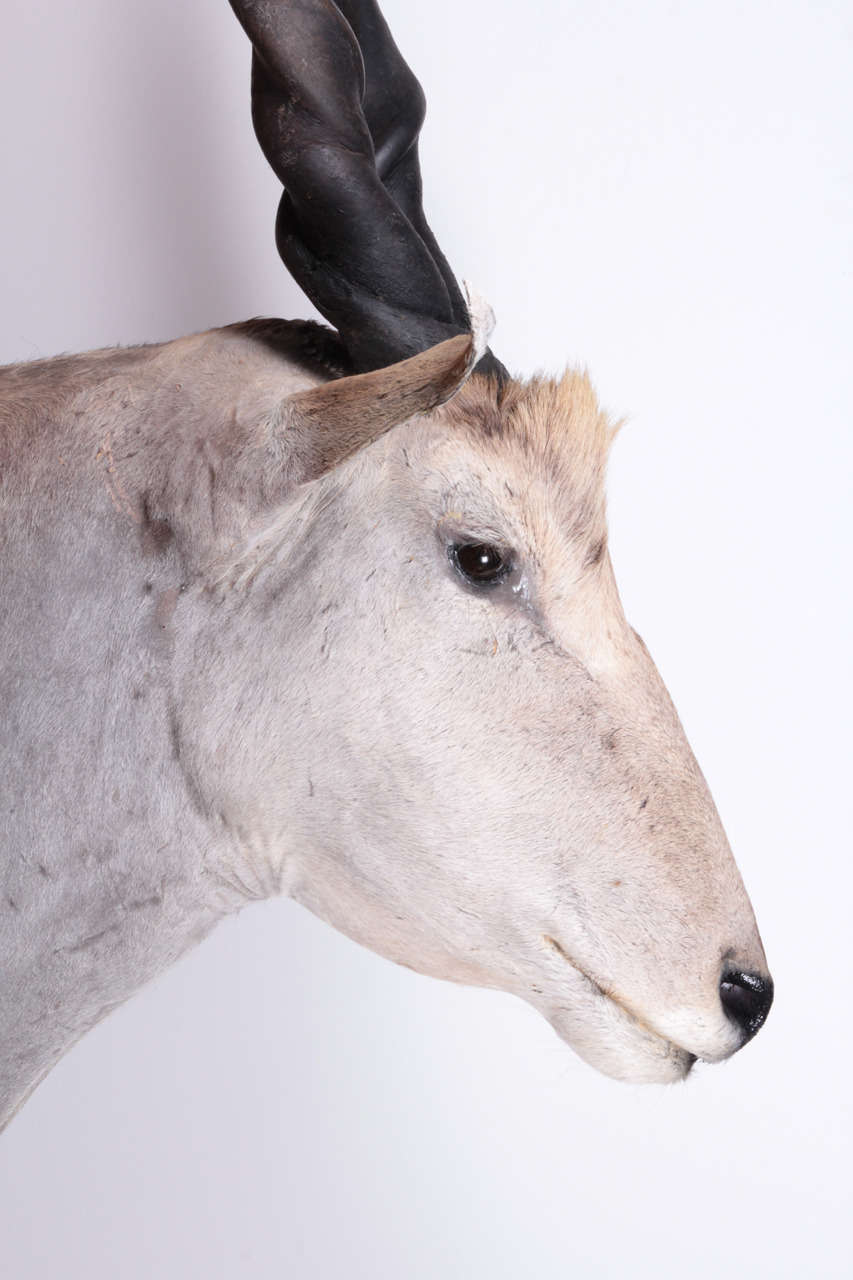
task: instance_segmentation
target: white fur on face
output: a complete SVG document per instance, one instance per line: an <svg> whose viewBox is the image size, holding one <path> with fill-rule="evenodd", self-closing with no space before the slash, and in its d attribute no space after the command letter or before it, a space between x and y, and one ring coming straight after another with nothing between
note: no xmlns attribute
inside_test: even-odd
<svg viewBox="0 0 853 1280"><path fill-rule="evenodd" d="M434 976L510 989L534 1004L587 1062L620 1079L664 1081L683 1077L696 1056L718 1060L740 1043L718 1000L723 961L763 971L764 959L750 906L705 783L652 661L623 616L606 549L603 480L610 431L584 378L512 391L509 406L497 411L476 381L442 411L394 430L327 478L318 511L296 549L305 613L282 620L281 650L294 655L282 682L281 702L310 687L310 715L294 716L286 755L310 780L310 795L286 874L289 891L338 928L386 956ZM494 588L473 588L456 572L449 548L464 541L494 543L513 559L511 576ZM256 597L276 588L271 567Z"/></svg>
<svg viewBox="0 0 853 1280"><path fill-rule="evenodd" d="M283 890L380 954L441 978L505 988L532 1002L589 1063L621 1079L668 1080L684 1075L695 1055L719 1059L737 1046L717 995L722 963L760 973L765 962L751 912L712 802L651 659L622 615L606 548L603 470L612 433L584 377L495 387L478 375L446 404L481 348L463 335L382 371L341 378L335 335L306 325L260 320L150 348L99 352L5 370L3 574L15 611L0 619L5 659L4 783L17 802L5 815L0 954L0 1127L64 1052L103 1016L245 902ZM465 580L452 548L466 542L494 544L509 566L503 581L488 590Z"/></svg>

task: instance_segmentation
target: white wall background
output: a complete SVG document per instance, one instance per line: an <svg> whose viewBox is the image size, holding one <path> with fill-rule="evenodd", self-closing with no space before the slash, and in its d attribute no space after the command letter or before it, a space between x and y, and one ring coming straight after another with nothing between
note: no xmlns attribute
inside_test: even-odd
<svg viewBox="0 0 853 1280"><path fill-rule="evenodd" d="M850 813L851 175L851 5L825 0L614 1L386 0L386 13L431 102L423 149L429 214L452 263L492 298L500 320L494 348L518 372L588 363L607 405L632 417L617 446L610 483L614 557L629 615L651 645L711 783L759 917L779 994L766 1031L727 1067L699 1069L684 1088L632 1088L606 1081L579 1063L534 1013L509 997L437 984L374 958L286 901L252 908L98 1028L48 1078L0 1142L0 1268L8 1280L281 1277L303 1280L516 1280L520 1277L849 1277L851 817ZM0 89L3 130L1 360L23 359L93 346L161 339L255 314L309 314L274 254L272 225L278 190L255 145L248 117L248 49L226 3L32 0L5 14Z"/></svg>

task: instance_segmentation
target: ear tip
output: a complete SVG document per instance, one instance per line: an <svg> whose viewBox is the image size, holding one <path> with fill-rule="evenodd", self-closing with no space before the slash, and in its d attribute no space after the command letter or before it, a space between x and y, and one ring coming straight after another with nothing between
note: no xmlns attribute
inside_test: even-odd
<svg viewBox="0 0 853 1280"><path fill-rule="evenodd" d="M455 385L454 390L458 389L469 377L473 371L480 356L476 335L471 332L465 332L451 340L453 345L448 352L451 357L450 365L451 377Z"/></svg>
<svg viewBox="0 0 853 1280"><path fill-rule="evenodd" d="M464 355L469 360L476 352L475 336L470 332L463 332L450 339L448 343L448 350L455 357Z"/></svg>
<svg viewBox="0 0 853 1280"><path fill-rule="evenodd" d="M466 331L445 339L429 350L433 362L438 361L437 367L443 369L445 377L460 380L464 380L473 368L477 358L477 353L474 335Z"/></svg>

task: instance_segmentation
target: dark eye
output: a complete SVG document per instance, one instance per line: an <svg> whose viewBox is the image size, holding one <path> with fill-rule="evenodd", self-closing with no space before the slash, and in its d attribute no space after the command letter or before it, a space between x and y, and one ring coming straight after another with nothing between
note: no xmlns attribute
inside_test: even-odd
<svg viewBox="0 0 853 1280"><path fill-rule="evenodd" d="M496 583L506 576L510 570L511 564L507 555L494 545L482 543L454 544L450 549L451 559L462 576L470 582L477 585L486 585Z"/></svg>

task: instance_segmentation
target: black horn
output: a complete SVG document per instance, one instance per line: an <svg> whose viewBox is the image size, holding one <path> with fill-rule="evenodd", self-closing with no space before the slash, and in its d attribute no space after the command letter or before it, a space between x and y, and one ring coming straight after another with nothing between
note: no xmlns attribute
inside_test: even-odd
<svg viewBox="0 0 853 1280"><path fill-rule="evenodd" d="M284 186L276 223L277 248L286 266L320 312L337 328L356 369L367 371L404 359L471 328L465 299L424 217L417 142L426 109L422 89L400 53L374 0L229 0L253 46L252 112L255 131L265 156ZM488 350L477 369L506 378L503 367Z"/></svg>

